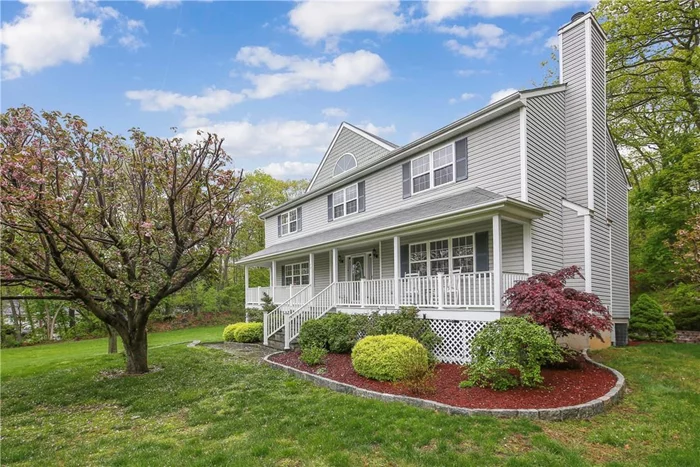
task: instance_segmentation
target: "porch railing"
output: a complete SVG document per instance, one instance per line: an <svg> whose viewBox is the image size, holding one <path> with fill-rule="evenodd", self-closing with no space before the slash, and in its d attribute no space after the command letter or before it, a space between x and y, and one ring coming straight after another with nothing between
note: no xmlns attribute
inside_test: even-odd
<svg viewBox="0 0 700 467"><path fill-rule="evenodd" d="M283 327L285 323L284 319L285 315L292 313L308 301L313 297L313 289L311 285L304 286L272 311L268 313L264 313L263 318L264 344L267 345L269 337L276 333Z"/></svg>
<svg viewBox="0 0 700 467"><path fill-rule="evenodd" d="M290 342L298 336L302 324L311 319L319 318L336 306L337 283L331 283L331 284L300 307L293 313L284 315L285 343L285 349L290 349Z"/></svg>
<svg viewBox="0 0 700 467"><path fill-rule="evenodd" d="M527 279L529 274L525 273L503 272L503 282L502 289L504 292L515 285L516 283Z"/></svg>
<svg viewBox="0 0 700 467"><path fill-rule="evenodd" d="M294 285L292 286L258 287L255 287L246 289L246 304L251 304L258 305L263 303L262 300L264 294L267 294L272 297L274 296L274 303L280 303L285 302L300 291L307 287L306 285Z"/></svg>

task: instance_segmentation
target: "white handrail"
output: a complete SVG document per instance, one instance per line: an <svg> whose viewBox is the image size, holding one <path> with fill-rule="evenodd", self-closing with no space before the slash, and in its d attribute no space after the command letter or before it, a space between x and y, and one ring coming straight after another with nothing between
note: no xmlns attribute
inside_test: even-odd
<svg viewBox="0 0 700 467"><path fill-rule="evenodd" d="M336 306L337 296L337 283L332 283L292 313L284 315L285 343L285 349L289 349L291 340L295 339L299 334L300 329L303 323L311 319L316 319L321 317Z"/></svg>
<svg viewBox="0 0 700 467"><path fill-rule="evenodd" d="M266 346L268 343L268 338L280 330L285 325L284 316L294 311L300 305L307 302L313 294L311 285L307 285L289 298L272 311L263 315L264 343Z"/></svg>

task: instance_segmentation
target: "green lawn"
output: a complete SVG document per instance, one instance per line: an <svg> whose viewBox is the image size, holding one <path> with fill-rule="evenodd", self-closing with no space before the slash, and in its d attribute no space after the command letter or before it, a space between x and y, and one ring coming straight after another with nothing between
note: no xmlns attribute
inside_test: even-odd
<svg viewBox="0 0 700 467"><path fill-rule="evenodd" d="M122 368L123 356L100 355L106 343L90 341L2 351L2 465L284 465L431 465L575 466L592 464L682 466L700 465L700 346L674 344L605 350L595 356L626 374L631 389L623 404L590 421L543 422L450 416L394 403L390 404L343 395L320 388L264 366L243 361L221 351L167 344L195 339L217 339L222 326L151 335L150 361L164 370L139 377L109 379L100 371Z"/></svg>

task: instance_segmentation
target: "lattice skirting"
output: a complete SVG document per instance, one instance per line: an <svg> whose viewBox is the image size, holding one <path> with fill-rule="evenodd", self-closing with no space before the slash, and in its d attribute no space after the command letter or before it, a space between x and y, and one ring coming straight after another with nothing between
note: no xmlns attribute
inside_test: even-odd
<svg viewBox="0 0 700 467"><path fill-rule="evenodd" d="M474 337L488 322L484 321L453 320L439 319L429 319L432 330L443 339L442 343L435 348L435 355L441 362L462 364L470 361L470 352L471 342Z"/></svg>

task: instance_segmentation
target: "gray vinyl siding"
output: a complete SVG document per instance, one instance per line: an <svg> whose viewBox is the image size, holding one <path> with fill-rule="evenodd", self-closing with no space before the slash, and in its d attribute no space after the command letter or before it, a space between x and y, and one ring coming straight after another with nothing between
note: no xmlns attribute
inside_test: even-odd
<svg viewBox="0 0 700 467"><path fill-rule="evenodd" d="M514 223L506 221L502 221L502 270L505 272L524 272L523 228L521 224Z"/></svg>
<svg viewBox="0 0 700 467"><path fill-rule="evenodd" d="M277 237L277 221L276 216L266 219L266 247L284 241L296 235L306 235L400 208L405 208L434 198L452 195L476 187L518 199L520 198L520 170L519 115L516 111L460 135L454 140L468 137L468 180L450 183L415 195L407 199L403 199L402 184L402 165L407 159L365 177L366 211L328 221L327 200L326 194L311 199L303 204L303 231L281 239ZM431 148L426 153L444 146L444 143Z"/></svg>
<svg viewBox="0 0 700 467"><path fill-rule="evenodd" d="M628 215L628 195L627 182L620 166L612 141L608 139L607 157L608 191L608 217L612 220L611 230L612 308L612 314L615 319L628 319L630 315L629 272Z"/></svg>
<svg viewBox="0 0 700 467"><path fill-rule="evenodd" d="M585 270L585 250L584 217L577 214L574 210L565 207L562 209L563 217L563 265L566 267L575 265L580 268L583 274ZM580 278L575 278L567 281L567 286L581 290L585 290L585 281Z"/></svg>
<svg viewBox="0 0 700 467"><path fill-rule="evenodd" d="M587 129L586 116L586 71L585 36L585 22L583 22L562 35L562 67L567 89L565 93L566 99L566 199L573 202L584 206L588 205L587 173L587 144L586 133Z"/></svg>
<svg viewBox="0 0 700 467"><path fill-rule="evenodd" d="M393 278L394 274L394 243L392 238L387 240L382 240L381 242L380 265L381 263L381 278Z"/></svg>
<svg viewBox="0 0 700 467"><path fill-rule="evenodd" d="M610 240L606 216L603 211L591 216L591 278L592 292L597 295L605 306L610 306Z"/></svg>
<svg viewBox="0 0 700 467"><path fill-rule="evenodd" d="M315 293L319 293L331 283L330 270L331 272L330 254L327 252L322 252L314 254L314 289Z"/></svg>
<svg viewBox="0 0 700 467"><path fill-rule="evenodd" d="M334 145L323 164L319 169L318 175L311 188L315 190L335 181L333 176L336 163L341 156L346 153L352 153L357 162L357 169L352 169L355 171L370 164L381 156L389 152L388 150L348 129L343 127Z"/></svg>
<svg viewBox="0 0 700 467"><path fill-rule="evenodd" d="M566 153L564 116L565 112L565 99L564 92L527 99L527 147L528 201L550 211L544 217L532 221L531 233L533 273L550 272L560 269L563 265L562 228L562 208L561 201L566 193Z"/></svg>

